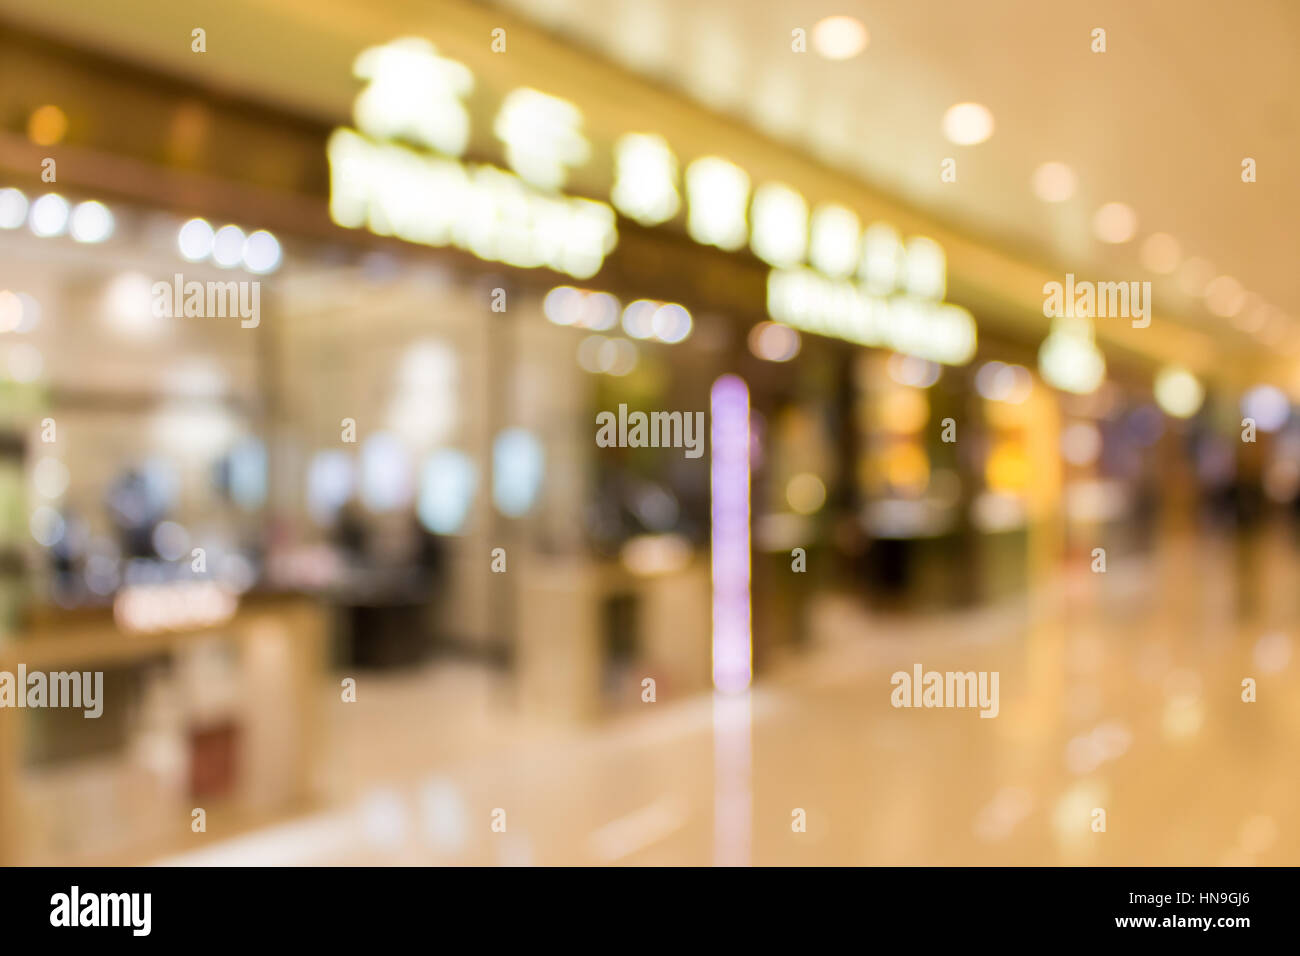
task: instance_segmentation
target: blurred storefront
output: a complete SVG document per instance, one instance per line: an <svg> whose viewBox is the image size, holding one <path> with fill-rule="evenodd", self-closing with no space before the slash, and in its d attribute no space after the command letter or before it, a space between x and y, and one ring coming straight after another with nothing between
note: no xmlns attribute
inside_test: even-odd
<svg viewBox="0 0 1300 956"><path fill-rule="evenodd" d="M1151 491L1236 423L1231 406L1184 424L1163 413L1149 384L1158 364L1187 364L1210 382L1200 341L1175 335L1151 343L1118 326L1095 330L1116 361L1103 384L1071 393L1040 370L1042 271L941 227L852 181L577 52L530 51L520 26L512 55L497 57L484 17L464 10L434 41L383 35L379 17L351 43L301 53L335 74L313 111L205 86L164 64L135 65L18 30L0 31L0 316L5 366L0 444L0 608L4 659L111 665L106 692L132 701L100 725L30 715L0 736L0 850L15 860L103 859L164 852L193 804L251 826L308 808L319 795L321 681L453 655L507 668L515 707L543 718L591 718L636 706L647 674L670 699L718 686L719 610L739 589L754 671L807 639L820 597L843 594L880 609L962 608L1024 593L1035 575L1143 547L1159 521L1190 521L1196 500L1152 502ZM749 434L720 451L715 430L699 450L594 441L602 412L665 410L714 422L725 375L742 381ZM125 815L92 819L118 842L101 845L67 823L91 805ZM739 509L746 531L720 540L719 503ZM745 559L720 571L719 550L734 547ZM227 297L220 316L207 314L214 284ZM747 466L724 470L719 456L734 449ZM190 281L202 284L203 304L189 313Z"/></svg>

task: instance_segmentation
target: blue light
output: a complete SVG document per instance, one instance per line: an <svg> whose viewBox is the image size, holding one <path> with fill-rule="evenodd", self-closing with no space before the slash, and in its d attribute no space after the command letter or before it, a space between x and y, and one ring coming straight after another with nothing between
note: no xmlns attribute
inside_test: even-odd
<svg viewBox="0 0 1300 956"><path fill-rule="evenodd" d="M512 428L501 432L493 443L493 499L498 511L509 517L519 517L527 513L535 502L544 474L544 452L540 442L532 432L522 428Z"/></svg>
<svg viewBox="0 0 1300 956"><path fill-rule="evenodd" d="M309 512L318 524L325 525L332 521L336 513L353 493L353 464L351 458L341 450L320 451L313 456L307 473L307 500Z"/></svg>
<svg viewBox="0 0 1300 956"><path fill-rule="evenodd" d="M417 512L423 527L436 534L454 534L460 531L468 515L476 489L477 475L473 462L465 453L450 448L434 452L427 458L422 468Z"/></svg>

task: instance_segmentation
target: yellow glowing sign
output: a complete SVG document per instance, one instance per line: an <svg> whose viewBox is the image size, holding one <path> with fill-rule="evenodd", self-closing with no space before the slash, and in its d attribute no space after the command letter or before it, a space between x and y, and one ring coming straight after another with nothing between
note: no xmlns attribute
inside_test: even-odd
<svg viewBox="0 0 1300 956"><path fill-rule="evenodd" d="M823 204L814 211L811 229L812 233L809 257L811 264L823 274L833 278L844 278L852 275L858 263L861 226L857 215L846 207L836 204Z"/></svg>
<svg viewBox="0 0 1300 956"><path fill-rule="evenodd" d="M354 105L358 130L337 129L328 141L332 218L337 224L434 246L454 245L485 259L525 268L546 267L582 279L594 276L618 241L614 208L644 226L667 222L681 210L677 159L665 139L650 133L628 133L615 142L612 204L560 194L570 168L585 164L591 155L576 105L528 87L514 90L505 99L492 127L514 172L459 161L470 139L470 117L463 101L475 84L470 71L421 38L403 38L361 52L353 72L368 83ZM768 280L768 311L773 320L804 330L948 364L963 364L974 355L977 329L969 312L946 302L946 261L940 244L921 236L904 241L891 225L876 222L865 230L852 208L823 202L812 211L801 194L783 183L762 183L754 191L747 171L720 156L703 156L687 165L684 177L687 233L698 243L736 252L746 245L773 269Z"/></svg>
<svg viewBox="0 0 1300 956"><path fill-rule="evenodd" d="M749 177L745 171L729 161L716 157L703 157L692 162L687 169L688 214L687 229L692 238L704 245L711 245L729 251L736 251L744 245L748 237L746 210L748 205L750 185Z"/></svg>
<svg viewBox="0 0 1300 956"><path fill-rule="evenodd" d="M835 337L864 345L890 349L945 364L958 365L968 362L975 352L977 334L974 319L968 311L956 305L906 296L887 298L871 294L865 286L848 280L831 280L808 268L774 269L767 280L767 306L770 317L800 330Z"/></svg>
<svg viewBox="0 0 1300 956"><path fill-rule="evenodd" d="M779 183L765 183L756 190L753 202L751 248L758 257L770 265L784 267L796 265L803 261L808 249L808 206L802 195L790 187Z"/></svg>
<svg viewBox="0 0 1300 956"><path fill-rule="evenodd" d="M505 100L494 130L505 143L507 158L519 175L488 165L466 164L457 159L468 142L471 121L460 99L472 89L473 77L463 65L439 56L427 40L408 38L365 50L356 60L355 75L370 82L355 101L355 118L361 130L337 129L326 146L331 176L330 216L337 224L432 246L455 245L484 259L526 268L547 267L583 280L595 274L618 240L614 210L606 203L557 194L568 165L585 162L590 148L579 132L581 116L571 103L528 89L516 90Z"/></svg>
<svg viewBox="0 0 1300 956"><path fill-rule="evenodd" d="M505 143L507 160L512 169L528 182L541 189L552 191L564 186L568 167L585 163L590 153L589 145L581 133L581 114L575 106L567 101L527 88L513 90L506 98L494 126L495 134Z"/></svg>
<svg viewBox="0 0 1300 956"><path fill-rule="evenodd" d="M676 183L678 171L677 159L663 138L653 134L626 134L615 145L615 180L610 196L616 208L625 215L643 225L655 225L673 218L680 209L681 202Z"/></svg>
<svg viewBox="0 0 1300 956"><path fill-rule="evenodd" d="M391 143L374 142L348 129L338 129L330 138L328 150L331 172L331 218L347 228L366 228L377 235L392 235L414 243L437 246L454 245L485 259L527 268L545 266L581 279L594 275L617 240L614 212L608 205L590 200L541 194L512 174L488 165L466 165L454 160L425 155Z"/></svg>
<svg viewBox="0 0 1300 956"><path fill-rule="evenodd" d="M458 62L439 56L433 44L420 38L404 38L361 52L354 65L354 75L369 82L354 104L354 119L360 130L377 139L399 139L452 156L461 156L467 144L470 130L470 116L461 99L473 89L473 78L468 68Z"/></svg>

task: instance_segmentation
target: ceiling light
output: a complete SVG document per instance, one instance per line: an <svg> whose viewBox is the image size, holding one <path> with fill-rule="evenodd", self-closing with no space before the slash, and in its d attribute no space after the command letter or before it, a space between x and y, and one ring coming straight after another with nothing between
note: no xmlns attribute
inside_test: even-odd
<svg viewBox="0 0 1300 956"><path fill-rule="evenodd" d="M1070 199L1075 191L1077 180L1073 170L1064 163L1053 161L1040 165L1033 175L1032 183L1035 194L1044 202L1057 203Z"/></svg>
<svg viewBox="0 0 1300 956"><path fill-rule="evenodd" d="M1100 207L1094 216L1093 223L1094 234L1101 241L1114 244L1123 243L1132 239L1137 231L1137 216L1133 208L1122 202L1109 202Z"/></svg>
<svg viewBox="0 0 1300 956"><path fill-rule="evenodd" d="M1148 236L1141 246L1140 255L1142 263L1148 270L1160 274L1170 274L1176 270L1181 260L1181 248L1177 239L1167 233L1157 232Z"/></svg>
<svg viewBox="0 0 1300 956"><path fill-rule="evenodd" d="M1232 317L1242 310L1246 302L1246 292L1240 283L1233 277L1224 275L1213 279L1205 288L1206 307L1215 315L1226 318Z"/></svg>
<svg viewBox="0 0 1300 956"><path fill-rule="evenodd" d="M943 118L942 126L944 134L949 141L958 145L972 145L985 141L993 134L994 122L991 112L984 106L977 103L968 102L957 104L949 108Z"/></svg>
<svg viewBox="0 0 1300 956"><path fill-rule="evenodd" d="M1215 274L1214 266L1209 261L1199 257L1191 257L1184 262L1178 274L1178 283L1183 292L1189 295L1202 295Z"/></svg>
<svg viewBox="0 0 1300 956"><path fill-rule="evenodd" d="M814 25L812 35L814 49L824 58L832 60L844 60L854 57L865 49L869 41L869 35L864 25L855 18L841 15L825 18Z"/></svg>
<svg viewBox="0 0 1300 956"><path fill-rule="evenodd" d="M1237 315L1233 317L1233 324L1242 331L1248 333L1257 333L1267 325L1276 309L1253 293L1247 292L1246 297L1246 303Z"/></svg>

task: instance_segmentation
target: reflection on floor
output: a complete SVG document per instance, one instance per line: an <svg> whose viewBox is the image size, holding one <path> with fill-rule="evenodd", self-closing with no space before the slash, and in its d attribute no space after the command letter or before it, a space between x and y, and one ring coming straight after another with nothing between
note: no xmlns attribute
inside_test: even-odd
<svg viewBox="0 0 1300 956"><path fill-rule="evenodd" d="M1248 546L1195 539L1173 542L1152 558L1068 576L1031 600L959 615L889 619L866 614L852 601L826 601L816 614L814 650L779 666L745 698L648 703L645 714L590 730L538 732L511 720L501 680L464 668L438 668L368 686L355 711L339 710L333 766L337 809L167 862L352 864L907 864L1296 865L1300 860L1300 668L1292 661L1297 619L1297 548L1279 531ZM977 709L892 707L890 676L920 664L927 671L999 671L1000 715L981 720ZM1255 680L1257 702L1243 702L1243 679Z"/></svg>

